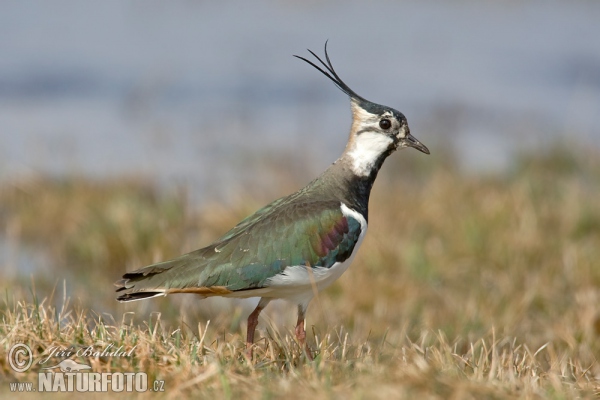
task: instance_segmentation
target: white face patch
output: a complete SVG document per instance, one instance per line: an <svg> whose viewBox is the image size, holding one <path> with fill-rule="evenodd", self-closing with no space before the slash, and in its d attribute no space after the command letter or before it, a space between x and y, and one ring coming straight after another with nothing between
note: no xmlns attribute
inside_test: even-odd
<svg viewBox="0 0 600 400"><path fill-rule="evenodd" d="M364 132L357 136L353 144L353 148L348 153L351 159L353 172L359 176L368 176L372 169L377 159L385 152L389 149L393 142L393 139L383 134L375 132Z"/></svg>
<svg viewBox="0 0 600 400"><path fill-rule="evenodd" d="M351 102L351 107L354 118L356 120L360 121L364 123L374 123L379 120L380 117L378 115L370 113L360 107L353 102Z"/></svg>
<svg viewBox="0 0 600 400"><path fill-rule="evenodd" d="M407 134L407 125L405 124L403 125L402 125L397 136L400 138L406 138Z"/></svg>

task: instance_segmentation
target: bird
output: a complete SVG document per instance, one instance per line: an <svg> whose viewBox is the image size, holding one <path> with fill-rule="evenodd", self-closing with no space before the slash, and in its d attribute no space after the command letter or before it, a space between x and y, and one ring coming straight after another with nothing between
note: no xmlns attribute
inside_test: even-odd
<svg viewBox="0 0 600 400"><path fill-rule="evenodd" d="M257 307L249 314L247 322L246 350L251 356L259 314L273 299L286 299L297 306L296 340L311 361L313 356L306 342L305 317L309 303L318 292L332 284L346 271L354 258L367 232L369 198L374 182L385 159L398 149L410 147L430 155L427 147L411 135L405 115L393 108L366 100L355 92L339 77L330 60L326 40L324 48L324 60L311 50L306 49L315 58L314 62L302 56L293 55L314 67L333 82L349 98L352 118L348 140L342 155L320 175L303 188L287 196L275 200L244 219L210 245L166 261L160 262L126 273L116 283L119 302L126 302L181 293L197 294L204 298L214 296L237 298L260 297Z"/></svg>

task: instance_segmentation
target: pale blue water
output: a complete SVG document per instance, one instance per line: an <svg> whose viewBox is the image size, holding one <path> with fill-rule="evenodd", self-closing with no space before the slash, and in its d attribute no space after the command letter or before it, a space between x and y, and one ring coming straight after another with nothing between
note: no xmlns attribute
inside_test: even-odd
<svg viewBox="0 0 600 400"><path fill-rule="evenodd" d="M311 171L318 172L335 159L343 148L349 123L348 101L329 81L291 55L306 55L306 46L320 53L325 39L330 39L330 55L341 76L363 97L396 107L407 115L413 134L434 148L442 135L450 145L460 148L465 165L492 169L505 167L513 149L563 133L597 143L600 133L600 3L591 1L560 2L544 1L502 2L450 1L307 2L237 1L223 2L159 1L45 1L4 1L0 7L0 177L5 179L28 172L79 173L100 176L138 173L155 176L160 180L189 184L199 191L211 182L226 188L253 175L239 155L258 156L263 151L287 151L309 161ZM307 150L300 155L295 149L303 144Z"/></svg>

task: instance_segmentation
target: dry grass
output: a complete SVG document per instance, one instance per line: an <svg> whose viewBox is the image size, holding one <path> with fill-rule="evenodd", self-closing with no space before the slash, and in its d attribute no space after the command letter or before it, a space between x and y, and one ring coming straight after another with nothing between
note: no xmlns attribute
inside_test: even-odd
<svg viewBox="0 0 600 400"><path fill-rule="evenodd" d="M196 302L191 295L122 306L116 304L111 285L123 270L198 247L196 243L207 243L268 199L257 196L234 207L210 206L198 211L187 208L182 195L165 195L148 184L134 182L102 182L37 180L8 186L0 191L1 221L23 246L42 248L55 262L60 279L3 279L4 299L0 306L0 372L3 381L34 381L38 370L16 375L7 364L5 354L13 343L27 342L39 355L51 346L123 345L127 350L137 345L133 358L89 358L94 371L145 371L151 379L165 379L166 397L201 396L216 398L416 398L449 399L512 398L591 398L600 395L600 308L600 166L598 155L582 152L577 157L551 149L539 156L524 155L508 174L484 177L462 174L447 160L425 168L403 153L388 162L372 196L369 234L352 268L309 307L309 341L318 354L316 362L307 362L293 339L293 307L270 305L259 325L260 336L253 363L244 356L244 327L249 306L242 303Z"/></svg>

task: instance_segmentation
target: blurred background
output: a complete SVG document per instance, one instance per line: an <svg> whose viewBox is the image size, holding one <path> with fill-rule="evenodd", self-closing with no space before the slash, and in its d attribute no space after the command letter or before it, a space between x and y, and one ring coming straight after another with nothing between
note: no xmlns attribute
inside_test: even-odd
<svg viewBox="0 0 600 400"><path fill-rule="evenodd" d="M27 173L76 174L104 176L138 173L167 182L185 183L203 198L216 181L220 191L246 180L268 181L245 167L245 157L258 157L258 153L302 152L303 163L314 173L322 170L338 156L344 144L349 123L348 101L325 77L291 55L307 55L306 47L320 54L326 39L330 40L330 55L341 76L361 95L376 102L393 106L406 114L414 134L427 143L443 143L458 152L465 167L479 170L507 168L512 152L548 141L559 135L566 140L585 139L591 143L600 141L600 4L593 2L502 1L498 2L452 1L448 2L396 1L361 2L237 1L219 2L197 1L101 1L19 2L3 2L0 19L0 176L4 179Z"/></svg>
<svg viewBox="0 0 600 400"><path fill-rule="evenodd" d="M350 121L348 100L323 75L291 55L307 55L306 47L320 55L325 41L329 38L329 54L340 76L362 97L399 109L407 116L412 133L433 151L429 158L409 149L393 156L375 187L373 218L383 218L379 229L385 233L385 212L403 203L383 193L413 193L416 208L427 193L443 203L461 176L468 186L492 176L508 180L521 172L526 160L545 154L536 171L555 173L561 164L581 186L597 187L597 174L591 180L577 157L596 152L600 135L600 3L592 1L415 1L213 1L37 1L4 1L0 6L0 257L2 287L27 294L32 286L43 295L62 290L99 311L120 312L110 285L122 272L205 245L268 201L300 188L337 158L345 146ZM428 283L433 294L445 266L427 261L434 254L447 261L450 247L416 241L408 243L409 252L398 253L408 282ZM454 224L457 241L464 232L476 244L462 255L482 251L476 267L505 265L500 259L486 265L487 247L477 243L495 243L494 228L480 240L477 219L466 224L463 232ZM597 236L596 209L589 193L575 191L588 200L582 229ZM429 231L410 225L403 238L426 241ZM171 301L150 301L134 307L168 310ZM370 247L378 249L381 262L397 253L382 253L373 238ZM463 191L478 204L482 204L475 189ZM514 186L505 183L496 187L498 196ZM355 281L343 281L332 298ZM432 180L442 186L417 189ZM417 317L420 305L408 313ZM579 196L570 204L578 210ZM454 173L439 178L440 170ZM534 226L526 219L519 226ZM547 181L553 186L556 174Z"/></svg>

